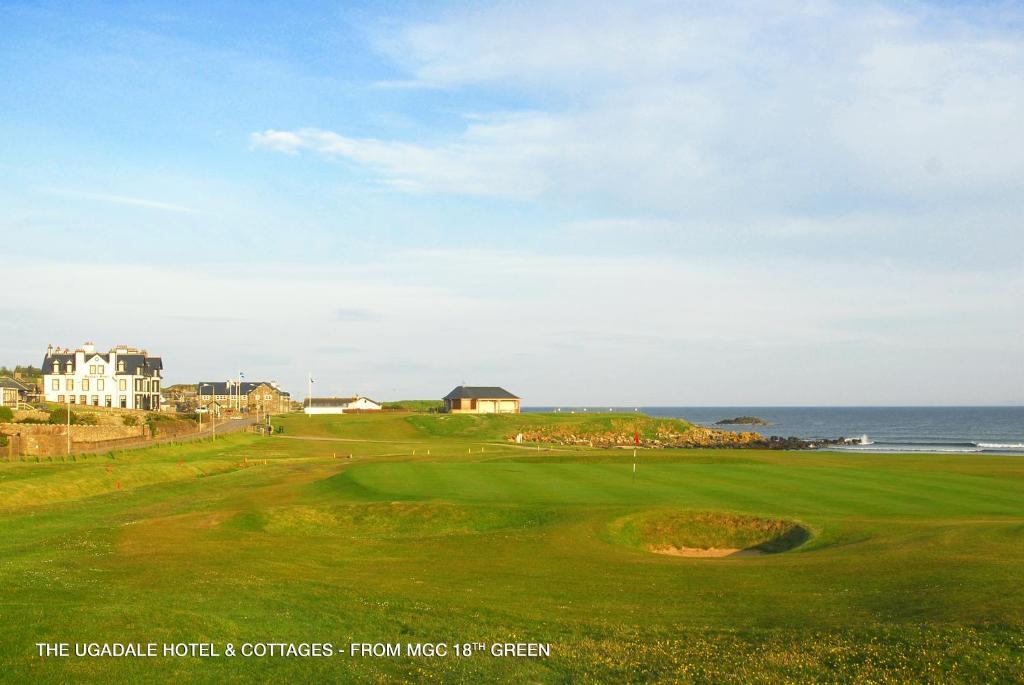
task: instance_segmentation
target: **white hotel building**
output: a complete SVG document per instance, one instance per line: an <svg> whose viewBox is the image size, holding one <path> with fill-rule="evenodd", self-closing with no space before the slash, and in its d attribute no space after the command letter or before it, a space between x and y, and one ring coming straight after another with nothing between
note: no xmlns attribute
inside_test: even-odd
<svg viewBox="0 0 1024 685"><path fill-rule="evenodd" d="M49 346L43 364L45 402L66 403L127 409L160 410L162 358L148 355L146 351L119 345L106 353L97 353L91 342L74 351Z"/></svg>

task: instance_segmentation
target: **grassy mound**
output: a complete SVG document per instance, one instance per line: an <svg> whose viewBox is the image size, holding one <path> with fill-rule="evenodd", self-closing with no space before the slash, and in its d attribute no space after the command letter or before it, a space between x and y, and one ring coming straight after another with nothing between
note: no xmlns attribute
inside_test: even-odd
<svg viewBox="0 0 1024 685"><path fill-rule="evenodd" d="M633 515L614 521L611 527L612 537L621 543L654 551L673 553L682 550L719 550L725 552L745 551L770 554L787 551L801 545L812 537L805 527L791 521L726 513L681 511L652 511Z"/></svg>
<svg viewBox="0 0 1024 685"><path fill-rule="evenodd" d="M399 400L397 401L384 402L382 406L386 410L391 410L409 412L417 412L422 413L439 412L444 406L442 400Z"/></svg>
<svg viewBox="0 0 1024 685"><path fill-rule="evenodd" d="M345 504L325 506L295 506L279 507L243 515L231 523L233 527L251 532L262 532L270 534L309 537L379 538L422 538L490 532L500 530L523 529L542 525L552 518L547 511L515 507L462 506L448 503L416 502L380 502L361 504Z"/></svg>
<svg viewBox="0 0 1024 685"><path fill-rule="evenodd" d="M640 414L607 413L601 415L548 413L481 415L463 414L408 417L407 421L425 435L440 437L474 438L484 440L504 441L522 432L528 441L555 442L600 440L612 436L621 436L631 444L636 432L642 440L652 440L670 434L681 434L693 429L692 425L680 419L653 418Z"/></svg>
<svg viewBox="0 0 1024 685"><path fill-rule="evenodd" d="M305 416L291 415L275 417L275 423L284 426L284 434L353 439L400 440L468 439L480 441L504 442L519 433L532 435L544 441L555 441L569 435L599 436L608 433L621 433L631 440L637 431L642 439L655 438L664 433L683 433L693 428L691 424L678 419L657 419L634 413L582 414L555 413L491 414L442 414L395 412L394 414Z"/></svg>

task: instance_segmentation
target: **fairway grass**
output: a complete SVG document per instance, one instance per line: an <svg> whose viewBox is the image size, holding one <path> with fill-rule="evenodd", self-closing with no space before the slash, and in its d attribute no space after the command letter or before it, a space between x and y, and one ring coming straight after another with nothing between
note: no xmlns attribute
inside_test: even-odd
<svg viewBox="0 0 1024 685"><path fill-rule="evenodd" d="M551 421L569 424L596 419L558 416L465 417L386 415L283 417L281 436L233 435L208 441L90 457L73 463L0 462L0 679L7 682L280 681L606 682L610 681L757 682L1012 682L1024 679L1024 464L1021 457L847 454L743 450L641 450L635 460L631 451L508 444L507 435ZM66 659L37 657L34 644L40 642L249 642L532 642L551 643L549 658L421 657ZM675 546L762 545L748 530L699 529L693 522L754 520L804 528L810 536L786 551L747 557L703 559L652 554L647 536L661 530Z"/></svg>

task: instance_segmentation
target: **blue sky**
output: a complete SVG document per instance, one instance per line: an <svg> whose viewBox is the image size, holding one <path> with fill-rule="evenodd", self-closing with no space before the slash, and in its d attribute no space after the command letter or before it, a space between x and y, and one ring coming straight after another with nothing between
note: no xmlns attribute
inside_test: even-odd
<svg viewBox="0 0 1024 685"><path fill-rule="evenodd" d="M358 392L383 398L440 396L458 382L505 385L532 404L973 404L1024 401L1024 230L1024 15L1017 3L283 3L7 3L0 3L0 229L7 267L24 294L0 305L0 362L37 362L46 345L137 343L165 356L169 381L246 376L278 379L298 394L310 370L324 393Z"/></svg>

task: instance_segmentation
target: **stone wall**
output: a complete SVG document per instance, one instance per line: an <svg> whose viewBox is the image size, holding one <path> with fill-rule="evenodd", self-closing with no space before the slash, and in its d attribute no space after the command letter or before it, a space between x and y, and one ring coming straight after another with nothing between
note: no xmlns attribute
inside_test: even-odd
<svg viewBox="0 0 1024 685"><path fill-rule="evenodd" d="M0 433L13 437L18 454L29 456L45 456L61 454L67 451L67 427L63 425L6 423L0 425ZM149 435L146 426L108 426L71 425L72 451L93 450L103 445L118 445L144 439Z"/></svg>
<svg viewBox="0 0 1024 685"><path fill-rule="evenodd" d="M15 410L13 413L13 417L15 421L27 419L45 421L49 418L49 412L38 410Z"/></svg>
<svg viewBox="0 0 1024 685"><path fill-rule="evenodd" d="M154 423L156 433L155 438L168 438L194 434L197 430L197 423L187 420L159 420Z"/></svg>
<svg viewBox="0 0 1024 685"><path fill-rule="evenodd" d="M141 422L139 426L109 425L71 425L71 453L99 452L114 449L144 446L147 441L172 439L183 436L190 437L195 436L197 426L191 421L155 421L155 436L151 434L148 426ZM23 456L55 456L67 453L67 426L56 424L38 424L0 423L0 433L7 436L11 444L6 448L0 448L0 457Z"/></svg>

